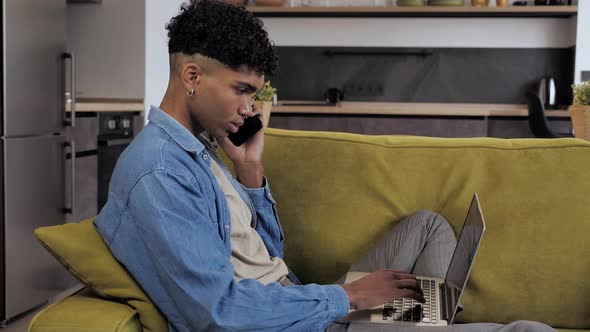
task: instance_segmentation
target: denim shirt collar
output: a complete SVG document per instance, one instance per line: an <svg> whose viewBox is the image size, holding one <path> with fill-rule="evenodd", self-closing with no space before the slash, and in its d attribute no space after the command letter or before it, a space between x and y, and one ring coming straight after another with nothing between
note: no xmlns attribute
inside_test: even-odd
<svg viewBox="0 0 590 332"><path fill-rule="evenodd" d="M169 134L173 140L185 150L190 152L194 152L198 154L205 150L205 147L202 142L198 139L186 128L175 119L165 112L156 106L152 105L149 112L148 119L150 122L159 127Z"/></svg>

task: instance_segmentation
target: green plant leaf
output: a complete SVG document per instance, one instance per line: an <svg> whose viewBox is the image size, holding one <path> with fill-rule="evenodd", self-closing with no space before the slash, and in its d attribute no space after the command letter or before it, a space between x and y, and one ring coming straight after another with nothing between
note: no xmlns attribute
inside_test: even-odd
<svg viewBox="0 0 590 332"><path fill-rule="evenodd" d="M590 82L583 82L579 84L572 84L574 98L573 99L573 105L590 105Z"/></svg>
<svg viewBox="0 0 590 332"><path fill-rule="evenodd" d="M257 91L253 97L254 101L272 101L273 99L274 94L276 93L276 89L271 86L270 81L266 81L259 91Z"/></svg>

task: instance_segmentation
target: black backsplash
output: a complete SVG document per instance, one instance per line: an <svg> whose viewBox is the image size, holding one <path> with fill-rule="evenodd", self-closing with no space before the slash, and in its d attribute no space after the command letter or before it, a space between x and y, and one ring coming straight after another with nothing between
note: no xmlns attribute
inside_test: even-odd
<svg viewBox="0 0 590 332"><path fill-rule="evenodd" d="M335 87L344 91L344 100L353 101L474 103L492 103L525 104L525 91L533 88L542 76L551 76L555 79L557 90L557 104L568 105L572 101L571 85L574 79L574 48L509 49L495 48L361 48L339 47L277 47L280 57L280 74L271 79L281 100L323 100L325 91L329 88Z"/></svg>

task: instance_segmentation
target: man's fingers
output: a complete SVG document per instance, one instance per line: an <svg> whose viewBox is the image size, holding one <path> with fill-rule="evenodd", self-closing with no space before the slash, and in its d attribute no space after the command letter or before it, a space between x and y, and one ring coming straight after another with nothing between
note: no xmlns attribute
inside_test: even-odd
<svg viewBox="0 0 590 332"><path fill-rule="evenodd" d="M406 274L411 275L409 271L399 270L389 269L384 270L387 271L391 273L400 274Z"/></svg>
<svg viewBox="0 0 590 332"><path fill-rule="evenodd" d="M423 295L422 295L411 289L401 289L399 292L399 297L404 297L413 299L422 303L426 302L425 301Z"/></svg>
<svg viewBox="0 0 590 332"><path fill-rule="evenodd" d="M417 280L401 280L397 282L397 284L398 288L403 289L408 289L413 290L418 293L420 294L424 294L423 293Z"/></svg>
<svg viewBox="0 0 590 332"><path fill-rule="evenodd" d="M394 272L393 278L396 280L416 280L416 276L412 275L413 274L397 272L395 274Z"/></svg>
<svg viewBox="0 0 590 332"><path fill-rule="evenodd" d="M387 273L393 277L393 279L397 280L408 279L416 279L416 276L413 275L408 272L399 270L393 270L390 269L386 270L381 270Z"/></svg>

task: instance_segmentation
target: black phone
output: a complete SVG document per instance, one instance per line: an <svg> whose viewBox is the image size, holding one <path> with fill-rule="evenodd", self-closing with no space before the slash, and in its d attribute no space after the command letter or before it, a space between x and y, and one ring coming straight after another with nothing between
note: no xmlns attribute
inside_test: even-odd
<svg viewBox="0 0 590 332"><path fill-rule="evenodd" d="M249 138L263 128L262 122L258 116L251 117L247 117L244 121L244 125L240 126L237 132L229 135L228 137L232 143L236 146L240 146L247 142Z"/></svg>

